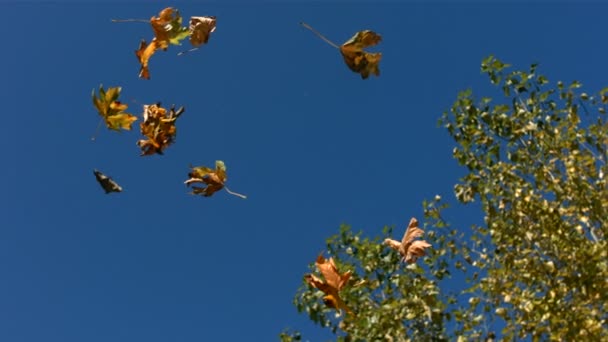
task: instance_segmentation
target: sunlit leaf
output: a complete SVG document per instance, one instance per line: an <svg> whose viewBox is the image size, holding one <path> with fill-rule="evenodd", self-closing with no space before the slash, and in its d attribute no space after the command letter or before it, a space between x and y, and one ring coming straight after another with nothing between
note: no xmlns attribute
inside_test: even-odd
<svg viewBox="0 0 608 342"><path fill-rule="evenodd" d="M365 48L376 45L383 39L375 32L368 30L358 32L350 39L341 46L340 49L345 62L351 70L360 74L363 79L368 78L370 74L380 76L379 63L382 57L382 53L371 53L364 51Z"/></svg>
<svg viewBox="0 0 608 342"><path fill-rule="evenodd" d="M310 30L320 38L330 45L340 50L345 62L350 69L355 72L360 74L362 79L368 78L370 74L380 76L379 64L382 57L382 53L371 53L364 50L366 48L376 45L381 42L382 38L380 35L370 30L360 31L343 44L339 46L307 24L302 22L301 25Z"/></svg>
<svg viewBox="0 0 608 342"><path fill-rule="evenodd" d="M187 186L191 186L192 190L191 194L197 195L201 195L208 198L218 191L224 189L230 194L246 199L246 196L241 194L230 191L225 185L226 179L227 181L226 167L223 161L217 160L215 166L215 170L205 166L191 167L191 171L188 175L189 179L184 182ZM201 186L193 186L192 184L203 185Z"/></svg>
<svg viewBox="0 0 608 342"><path fill-rule="evenodd" d="M99 87L99 98L95 93L95 89L93 89L92 94L93 103L99 114L103 119L109 129L116 130L124 129L125 130L130 130L133 122L137 120L137 116L124 112L128 107L127 105L118 101L117 100L120 94L121 87L114 87L108 88L106 92L102 86Z"/></svg>
<svg viewBox="0 0 608 342"><path fill-rule="evenodd" d="M425 255L425 249L432 246L424 240L415 240L423 235L424 231L418 227L418 221L414 218L412 218L401 241L401 242L386 238L383 243L396 250L402 255L404 261L408 263L414 263L418 258Z"/></svg>
<svg viewBox="0 0 608 342"><path fill-rule="evenodd" d="M326 280L324 281L313 274L309 274L305 276L305 280L309 285L322 291L325 295L323 299L325 304L329 307L339 310L343 310L350 314L352 312L340 297L339 293L351 277L351 272L339 273L339 272L332 258L326 259L321 255L319 255L316 261L316 267Z"/></svg>
<svg viewBox="0 0 608 342"><path fill-rule="evenodd" d="M144 156L155 154L163 154L164 149L171 145L175 140L177 130L175 124L178 117L186 110L183 106L176 110L174 105L168 111L158 103L150 105L144 105L143 120L140 124L140 128L141 134L147 137L136 142L142 151L141 155Z"/></svg>

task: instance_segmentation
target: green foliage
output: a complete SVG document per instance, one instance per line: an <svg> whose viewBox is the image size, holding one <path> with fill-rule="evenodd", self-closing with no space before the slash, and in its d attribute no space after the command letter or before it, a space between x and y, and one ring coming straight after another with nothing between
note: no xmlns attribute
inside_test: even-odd
<svg viewBox="0 0 608 342"><path fill-rule="evenodd" d="M510 66L491 56L483 60L481 69L502 92L504 98L496 102L489 98L476 99L470 90L461 92L451 109L444 113L440 121L455 141L454 158L469 171L454 187L457 200L464 204L480 201L484 216L484 225L472 227L465 237L447 225L441 215L444 206L439 197L424 203L426 240L433 245L429 255L412 265L400 264L398 254L382 245L381 241L392 234L390 227L385 229L383 236L370 239L342 225L339 233L327 240L327 251L335 260L341 272L353 270L353 278L340 295L355 314L340 316L321 302L322 293L303 283L294 300L298 311L307 313L312 321L331 330L342 341L374 341L445 340L458 336L458 340L479 340L493 337L492 328L503 327L501 334L504 339L559 340L608 340L608 186L606 182L608 151L608 125L606 121L607 88L592 96L578 90L583 86L576 81L566 85L559 81L552 88L547 78L537 73L537 64L524 71L508 71ZM468 285L460 293L445 293L442 289L454 270L462 271ZM301 339L301 334L284 333L281 338L287 342Z"/></svg>
<svg viewBox="0 0 608 342"><path fill-rule="evenodd" d="M473 228L473 238L479 251L475 265L487 274L471 290L483 296L488 306L506 322L503 333L506 338L516 338L580 340L605 340L608 336L606 321L608 317L608 249L606 238L608 231L608 190L605 177L607 170L608 127L605 116L606 90L601 91L598 98L576 91L582 85L574 80L568 87L559 81L554 89L548 86L549 82L544 76L537 74L537 65L532 65L528 71L505 72L507 65L490 57L482 63L482 70L488 74L492 83L502 88L506 101L494 104L491 99L475 100L470 92L462 92L450 111L445 113L440 122L447 129L458 145L454 150L454 158L470 172L454 187L458 200L465 203L480 199L485 215L485 227Z"/></svg>
<svg viewBox="0 0 608 342"><path fill-rule="evenodd" d="M351 279L340 295L355 314L338 313L322 303L323 293L303 283L294 301L298 311L307 313L313 322L334 332L340 341L362 341L385 340L399 341L422 340L448 340L445 332L446 306L456 299L440 293L439 282L449 275L447 258L456 258L451 247L456 245L457 231L449 231L439 214L444 207L438 198L425 205L427 221L434 226L435 231L428 233L424 238L433 244L428 255L411 264L402 263L399 253L382 244L383 239L391 237L392 229L385 226L382 236L372 239L364 237L362 232L355 233L346 225L340 226L340 232L327 240L327 253L334 258L340 272L353 271ZM398 239L404 232L399 229ZM311 262L310 269L314 271L314 266ZM282 339L289 335L284 333Z"/></svg>

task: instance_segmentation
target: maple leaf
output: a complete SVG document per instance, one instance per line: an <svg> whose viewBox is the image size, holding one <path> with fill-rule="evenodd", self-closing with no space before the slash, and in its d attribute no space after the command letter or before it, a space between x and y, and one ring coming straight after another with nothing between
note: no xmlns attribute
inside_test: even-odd
<svg viewBox="0 0 608 342"><path fill-rule="evenodd" d="M311 286L318 289L324 293L323 301L327 306L339 310L341 309L352 315L352 312L346 305L339 295L339 293L347 283L351 276L351 271L341 274L339 273L334 261L333 258L325 259L322 255L318 255L316 262L316 266L323 276L325 280L325 282L313 274L305 275L305 281Z"/></svg>
<svg viewBox="0 0 608 342"><path fill-rule="evenodd" d="M404 261L408 263L413 263L417 261L418 257L421 257L425 255L425 249L431 247L431 244L423 240L415 240L423 235L424 231L418 227L418 221L414 218L412 218L405 232L401 242L388 238L384 240L384 244L388 245L389 247L398 251L403 258Z"/></svg>
<svg viewBox="0 0 608 342"><path fill-rule="evenodd" d="M188 28L182 26L182 18L177 9L169 7L164 9L160 12L158 17L151 17L150 22L155 36L149 44L144 40L141 41L138 49L135 53L141 65L139 76L141 78L150 79L149 69L148 68L149 60L154 53L159 49L166 50L170 44L177 45L181 45L181 41L190 35Z"/></svg>
<svg viewBox="0 0 608 342"><path fill-rule="evenodd" d="M109 177L104 174L96 169L93 171L96 178L96 179L105 191L106 195L107 194L111 192L120 192L124 189Z"/></svg>
<svg viewBox="0 0 608 342"><path fill-rule="evenodd" d="M324 36L306 23L300 22L301 25L310 30L320 38L335 48L339 49L347 66L353 71L360 74L362 79L367 79L370 74L380 76L379 64L382 57L382 53L372 53L364 51L365 48L376 45L381 42L382 39L380 35L370 30L360 31L343 44L339 46Z"/></svg>
<svg viewBox="0 0 608 342"><path fill-rule="evenodd" d="M149 105L143 105L144 110L143 115L144 120L140 124L140 132L148 139L142 139L137 142L142 151L141 156L156 154L163 154L163 150L174 142L176 135L176 130L175 123L178 117L185 111L184 106L175 111L175 106L172 106L169 111L162 107L160 103Z"/></svg>
<svg viewBox="0 0 608 342"><path fill-rule="evenodd" d="M222 189L224 189L230 194L246 199L246 196L241 194L230 191L225 185L227 179L225 162L218 160L215 165L215 170L205 166L191 167L191 171L188 175L189 179L184 182L188 187L192 184L204 184L204 187L192 186L192 190L191 194L207 197L211 196L216 192Z"/></svg>
<svg viewBox="0 0 608 342"><path fill-rule="evenodd" d="M109 129L116 130L124 129L125 130L130 130L133 122L137 120L137 116L124 112L128 107L127 105L117 101L121 91L121 87L109 87L106 92L101 84L99 90L99 99L97 96L94 88L92 92L92 97L93 103L99 114L103 119Z"/></svg>

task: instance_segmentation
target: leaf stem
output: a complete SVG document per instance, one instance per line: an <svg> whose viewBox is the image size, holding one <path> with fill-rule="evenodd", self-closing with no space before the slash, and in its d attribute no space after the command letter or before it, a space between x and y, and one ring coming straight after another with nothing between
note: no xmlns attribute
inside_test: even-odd
<svg viewBox="0 0 608 342"><path fill-rule="evenodd" d="M224 186L225 190L230 194L241 198L246 199L247 197L247 196L234 192L230 191L228 187Z"/></svg>
<svg viewBox="0 0 608 342"><path fill-rule="evenodd" d="M141 19L111 19L111 22L136 22L147 23L151 22L149 20Z"/></svg>
<svg viewBox="0 0 608 342"><path fill-rule="evenodd" d="M300 24L304 27L308 29L324 41L333 47L337 49L340 49L340 47L336 44L324 36L316 30L309 25L303 22L300 22Z"/></svg>
<svg viewBox="0 0 608 342"><path fill-rule="evenodd" d="M198 47L194 47L196 48L192 48L188 50L182 51L177 54L179 56L183 55L187 53L195 51L199 49Z"/></svg>
<svg viewBox="0 0 608 342"><path fill-rule="evenodd" d="M102 124L104 120L105 119L101 118L93 135L91 138L92 141L95 141L96 139L96 135L97 135Z"/></svg>

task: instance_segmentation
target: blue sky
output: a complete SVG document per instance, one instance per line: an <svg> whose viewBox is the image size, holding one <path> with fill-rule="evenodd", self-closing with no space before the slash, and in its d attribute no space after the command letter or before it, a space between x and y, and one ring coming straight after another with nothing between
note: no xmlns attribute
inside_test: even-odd
<svg viewBox="0 0 608 342"><path fill-rule="evenodd" d="M491 54L522 69L535 61L552 82L580 80L590 93L606 86L605 5L589 3L483 4L479 2L439 3L305 2L244 4L177 2L86 4L53 2L0 3L4 36L0 85L4 109L3 132L4 162L0 172L0 341L271 341L286 327L301 328L312 342L329 336L313 326L290 304L308 266L323 248L325 240L345 222L373 237L387 224L402 229L412 216L422 217L421 201L439 194L453 204L452 187L463 173L451 156L453 142L436 123L442 112L450 107L458 92L471 87L478 96L497 94L479 70L480 60ZM94 142L90 139L99 121L89 95L99 84L122 87L121 101L130 104L129 112L140 115L142 104L158 102L187 107L177 125L178 139L162 156L140 157L136 142L140 133L102 131ZM139 66L133 52L142 38L151 39L153 30L144 23L110 23L111 18L148 18L167 6L177 7L183 16L217 15L217 30L199 51L178 57L176 46L151 57L151 81L137 79ZM383 42L373 51L382 51L381 75L364 81L345 66L339 53L297 24L303 20L340 44L359 30L372 29L383 36ZM211 165L219 158L227 164L230 189L249 195L246 201L221 192L210 198L191 197L183 184L191 165ZM445 217L462 230L483 220L479 212L454 206ZM94 167L111 176L125 188L124 193L105 195L92 174Z"/></svg>

